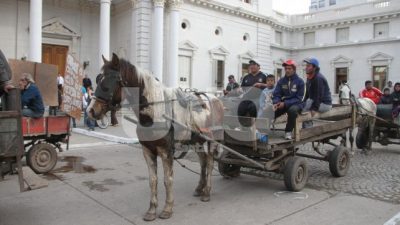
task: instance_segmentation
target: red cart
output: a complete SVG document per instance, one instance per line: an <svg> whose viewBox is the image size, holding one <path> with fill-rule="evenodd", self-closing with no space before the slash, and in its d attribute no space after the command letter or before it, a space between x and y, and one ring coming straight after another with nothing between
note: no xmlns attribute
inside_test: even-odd
<svg viewBox="0 0 400 225"><path fill-rule="evenodd" d="M37 173L45 173L51 171L55 166L57 162L57 149L62 153L61 143L67 143L67 149L68 149L70 126L70 117L67 115L60 115L56 116L51 116L36 118L22 117L22 131L25 149L29 149L26 154L26 161L33 171Z"/></svg>

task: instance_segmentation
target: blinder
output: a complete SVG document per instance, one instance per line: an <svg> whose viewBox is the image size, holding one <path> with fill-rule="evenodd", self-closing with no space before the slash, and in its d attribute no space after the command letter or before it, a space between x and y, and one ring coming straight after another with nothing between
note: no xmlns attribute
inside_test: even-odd
<svg viewBox="0 0 400 225"><path fill-rule="evenodd" d="M100 99L106 102L110 102L112 99L114 92L120 83L121 82L121 78L119 72L114 70L110 70L107 74L103 74L100 78L98 82L98 86L95 91L95 97Z"/></svg>

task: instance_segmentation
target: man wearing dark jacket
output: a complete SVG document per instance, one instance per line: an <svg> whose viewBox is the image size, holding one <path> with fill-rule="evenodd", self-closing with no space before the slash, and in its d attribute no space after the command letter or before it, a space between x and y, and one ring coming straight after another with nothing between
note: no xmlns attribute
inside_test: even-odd
<svg viewBox="0 0 400 225"><path fill-rule="evenodd" d="M31 74L24 73L21 78L19 82L20 90L21 88L21 97L22 115L26 117L33 117L35 118L42 117L44 113L44 107L41 95L39 90L35 84Z"/></svg>
<svg viewBox="0 0 400 225"><path fill-rule="evenodd" d="M285 130L285 139L292 139L292 132L294 128L296 119L301 110L303 106L304 90L304 82L296 73L296 63L292 60L288 60L282 64L285 70L285 76L280 79L277 84L273 93L273 101L275 112L275 119L282 115L286 113L288 114L288 117Z"/></svg>
<svg viewBox="0 0 400 225"><path fill-rule="evenodd" d="M262 90L267 86L266 81L267 77L264 73L260 71L260 65L254 60L249 60L249 71L250 73L245 76L242 81L241 86L243 92L244 92L242 100L238 107L238 116L257 117L257 113L259 106L259 100Z"/></svg>
<svg viewBox="0 0 400 225"><path fill-rule="evenodd" d="M393 104L392 114L393 118L395 118L399 116L400 110L400 83L397 82L394 87L394 91L391 95L391 100Z"/></svg>
<svg viewBox="0 0 400 225"><path fill-rule="evenodd" d="M14 87L10 84L11 77L12 75L11 70L7 61L2 51L0 49L0 97L9 90Z"/></svg>
<svg viewBox="0 0 400 225"><path fill-rule="evenodd" d="M306 89L305 100L306 98L305 106L303 112L311 111L311 115L314 116L316 112L322 112L320 113L326 112L332 109L332 101L330 89L327 81L325 77L320 73L320 69L318 60L314 58L309 58L304 60L306 64L306 72L307 76ZM304 128L311 127L312 125L312 121L306 121L302 124Z"/></svg>

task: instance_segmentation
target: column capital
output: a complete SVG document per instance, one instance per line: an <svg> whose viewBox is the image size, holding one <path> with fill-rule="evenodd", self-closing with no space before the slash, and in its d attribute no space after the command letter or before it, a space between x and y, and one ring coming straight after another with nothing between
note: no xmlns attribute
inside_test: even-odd
<svg viewBox="0 0 400 225"><path fill-rule="evenodd" d="M183 0L168 0L168 3L171 10L178 10L181 6L183 4Z"/></svg>
<svg viewBox="0 0 400 225"><path fill-rule="evenodd" d="M137 6L138 0L130 0L132 8L135 8Z"/></svg>
<svg viewBox="0 0 400 225"><path fill-rule="evenodd" d="M155 7L164 7L166 0L153 0L154 6Z"/></svg>
<svg viewBox="0 0 400 225"><path fill-rule="evenodd" d="M100 0L100 4L106 3L111 4L112 0Z"/></svg>

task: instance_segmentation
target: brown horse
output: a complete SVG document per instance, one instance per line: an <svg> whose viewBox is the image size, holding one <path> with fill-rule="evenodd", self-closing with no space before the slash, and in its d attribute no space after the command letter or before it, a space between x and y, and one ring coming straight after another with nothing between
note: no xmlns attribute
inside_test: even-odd
<svg viewBox="0 0 400 225"><path fill-rule="evenodd" d="M103 73L96 89L95 96L87 110L90 117L97 119L101 118L107 111L110 103L116 99L121 101L121 97L115 97L116 94L122 95L117 90L123 88L127 95L136 98L128 100L131 105L138 119L137 134L143 150L143 154L147 164L149 173L149 180L151 192L150 207L143 218L146 222L156 219L156 209L158 204L157 195L157 155L162 159L164 174L164 183L166 190L166 200L164 208L159 217L164 219L171 218L174 201L172 188L173 184L173 155L175 143L180 142L202 146L207 141L198 134L205 135L216 140L222 139L221 129L223 118L223 105L216 97L208 94L189 94L178 89L166 88L149 73L135 66L113 54L112 60L108 61L103 57L104 64L102 69ZM213 157L217 146L212 143L207 143L208 148L197 151L201 167L200 180L193 195L199 196L202 201L210 201L211 177L213 166ZM184 124L180 126L176 124Z"/></svg>

